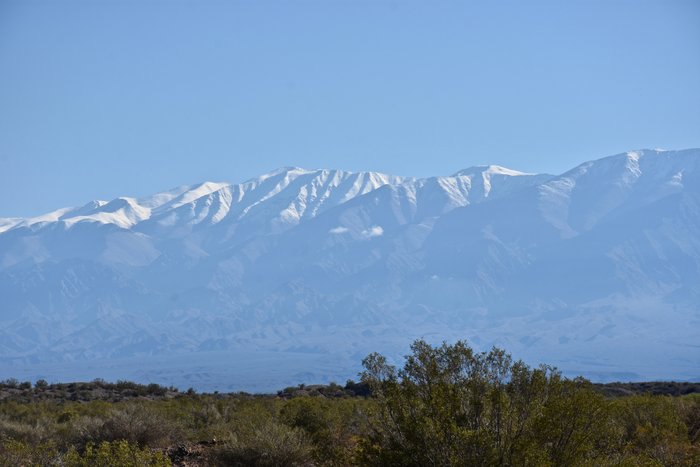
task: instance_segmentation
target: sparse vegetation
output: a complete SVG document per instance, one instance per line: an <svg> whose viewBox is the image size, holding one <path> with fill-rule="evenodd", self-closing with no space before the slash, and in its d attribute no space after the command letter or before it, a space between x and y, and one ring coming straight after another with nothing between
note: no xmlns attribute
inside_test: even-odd
<svg viewBox="0 0 700 467"><path fill-rule="evenodd" d="M568 380L551 367L531 368L498 349L479 354L462 342L434 347L417 340L402 369L393 367L379 354L368 355L361 381L324 385L301 385L280 390L276 395L226 394L203 394L155 385L142 385L126 381L53 384L40 380L33 384L10 379L0 383L0 465L72 466L257 465L263 466L310 465L661 465L700 466L700 385L695 383L616 383L596 386L583 379Z"/></svg>

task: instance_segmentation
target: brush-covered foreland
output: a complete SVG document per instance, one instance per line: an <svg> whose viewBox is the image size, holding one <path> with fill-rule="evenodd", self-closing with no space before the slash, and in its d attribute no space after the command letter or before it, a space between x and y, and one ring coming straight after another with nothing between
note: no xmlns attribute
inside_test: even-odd
<svg viewBox="0 0 700 467"><path fill-rule="evenodd" d="M381 354L367 356L360 382L292 387L271 395L200 393L155 385L141 385L125 381L55 384L9 380L0 383L0 465L24 466L241 465L279 466L348 465L529 465L700 466L700 383L621 383L594 385L582 378L566 379L550 366L530 367L499 349L477 354L464 342L436 347L417 340L400 369L388 364Z"/></svg>

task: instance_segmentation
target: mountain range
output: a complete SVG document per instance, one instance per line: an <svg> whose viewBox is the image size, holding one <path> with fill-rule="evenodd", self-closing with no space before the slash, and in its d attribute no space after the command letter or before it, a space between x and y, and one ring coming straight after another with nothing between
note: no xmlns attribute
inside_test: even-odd
<svg viewBox="0 0 700 467"><path fill-rule="evenodd" d="M586 162L560 175L525 173L497 166L471 167L449 176L413 178L374 173L285 167L239 184L211 182L179 187L144 198L124 197L65 208L34 218L0 218L0 376L56 380L103 378L163 383L209 390L270 390L297 383L337 381L355 377L362 357L377 350L398 361L415 337L435 342L465 339L483 351L496 344L531 363L553 363L569 375L581 374L595 380L700 379L700 148L677 151L638 150Z"/></svg>

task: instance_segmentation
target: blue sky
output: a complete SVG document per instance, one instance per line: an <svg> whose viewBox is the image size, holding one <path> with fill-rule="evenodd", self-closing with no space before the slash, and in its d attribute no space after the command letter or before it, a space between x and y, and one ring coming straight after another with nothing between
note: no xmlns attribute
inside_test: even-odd
<svg viewBox="0 0 700 467"><path fill-rule="evenodd" d="M683 148L700 146L700 2L694 0L634 1L368 1L63 1L1 0L0 5L0 217L33 215L60 207L123 195L140 196L175 186L206 180L237 182L284 165L381 171L416 176L449 174L472 165L494 163L522 170L558 173L582 161L637 148Z"/></svg>

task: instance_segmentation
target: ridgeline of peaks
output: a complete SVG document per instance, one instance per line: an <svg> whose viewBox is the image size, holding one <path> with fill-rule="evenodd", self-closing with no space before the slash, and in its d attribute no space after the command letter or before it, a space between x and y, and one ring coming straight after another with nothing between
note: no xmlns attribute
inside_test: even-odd
<svg viewBox="0 0 700 467"><path fill-rule="evenodd" d="M164 362L219 352L225 355L248 355L251 388L277 387L292 381L309 359L334 358L333 370L321 363L314 378L353 377L350 367L367 349L400 354L413 337L468 338L483 346L495 343L538 361L558 354L561 368L600 379L619 377L698 377L700 330L700 149L679 151L640 150L586 162L559 176L524 173L498 166L475 166L445 177L413 178L374 173L285 167L239 184L209 182L176 188L141 199L125 197L62 209L34 218L0 219L0 367L46 373L48 362L125 361L140 359L140 381L157 371L161 380L177 382L203 364L198 360L171 374L162 369ZM207 387L222 376L210 369L200 376L202 387L229 388L231 382ZM268 352L284 360L280 374L269 376ZM135 377L125 369L118 377Z"/></svg>
<svg viewBox="0 0 700 467"><path fill-rule="evenodd" d="M264 204L265 210L279 208L278 219L280 227L296 225L302 219L312 218L326 210L386 186L403 191L414 205L429 197L443 197L444 208L462 206L482 201L488 197L501 196L513 190L549 179L551 175L528 174L493 165L465 169L451 176L420 179L373 172L349 172L337 170L309 170L297 167L284 167L239 184L207 182L189 186L182 186L141 199L121 197L109 202L97 200L78 208L63 208L35 218L0 219L0 232L20 227L44 228L47 223L60 222L68 228L79 222L95 222L114 225L127 229L148 225L171 226L178 224L196 225L201 223L216 224L225 220L236 222L259 211ZM521 177L517 181L511 177Z"/></svg>

